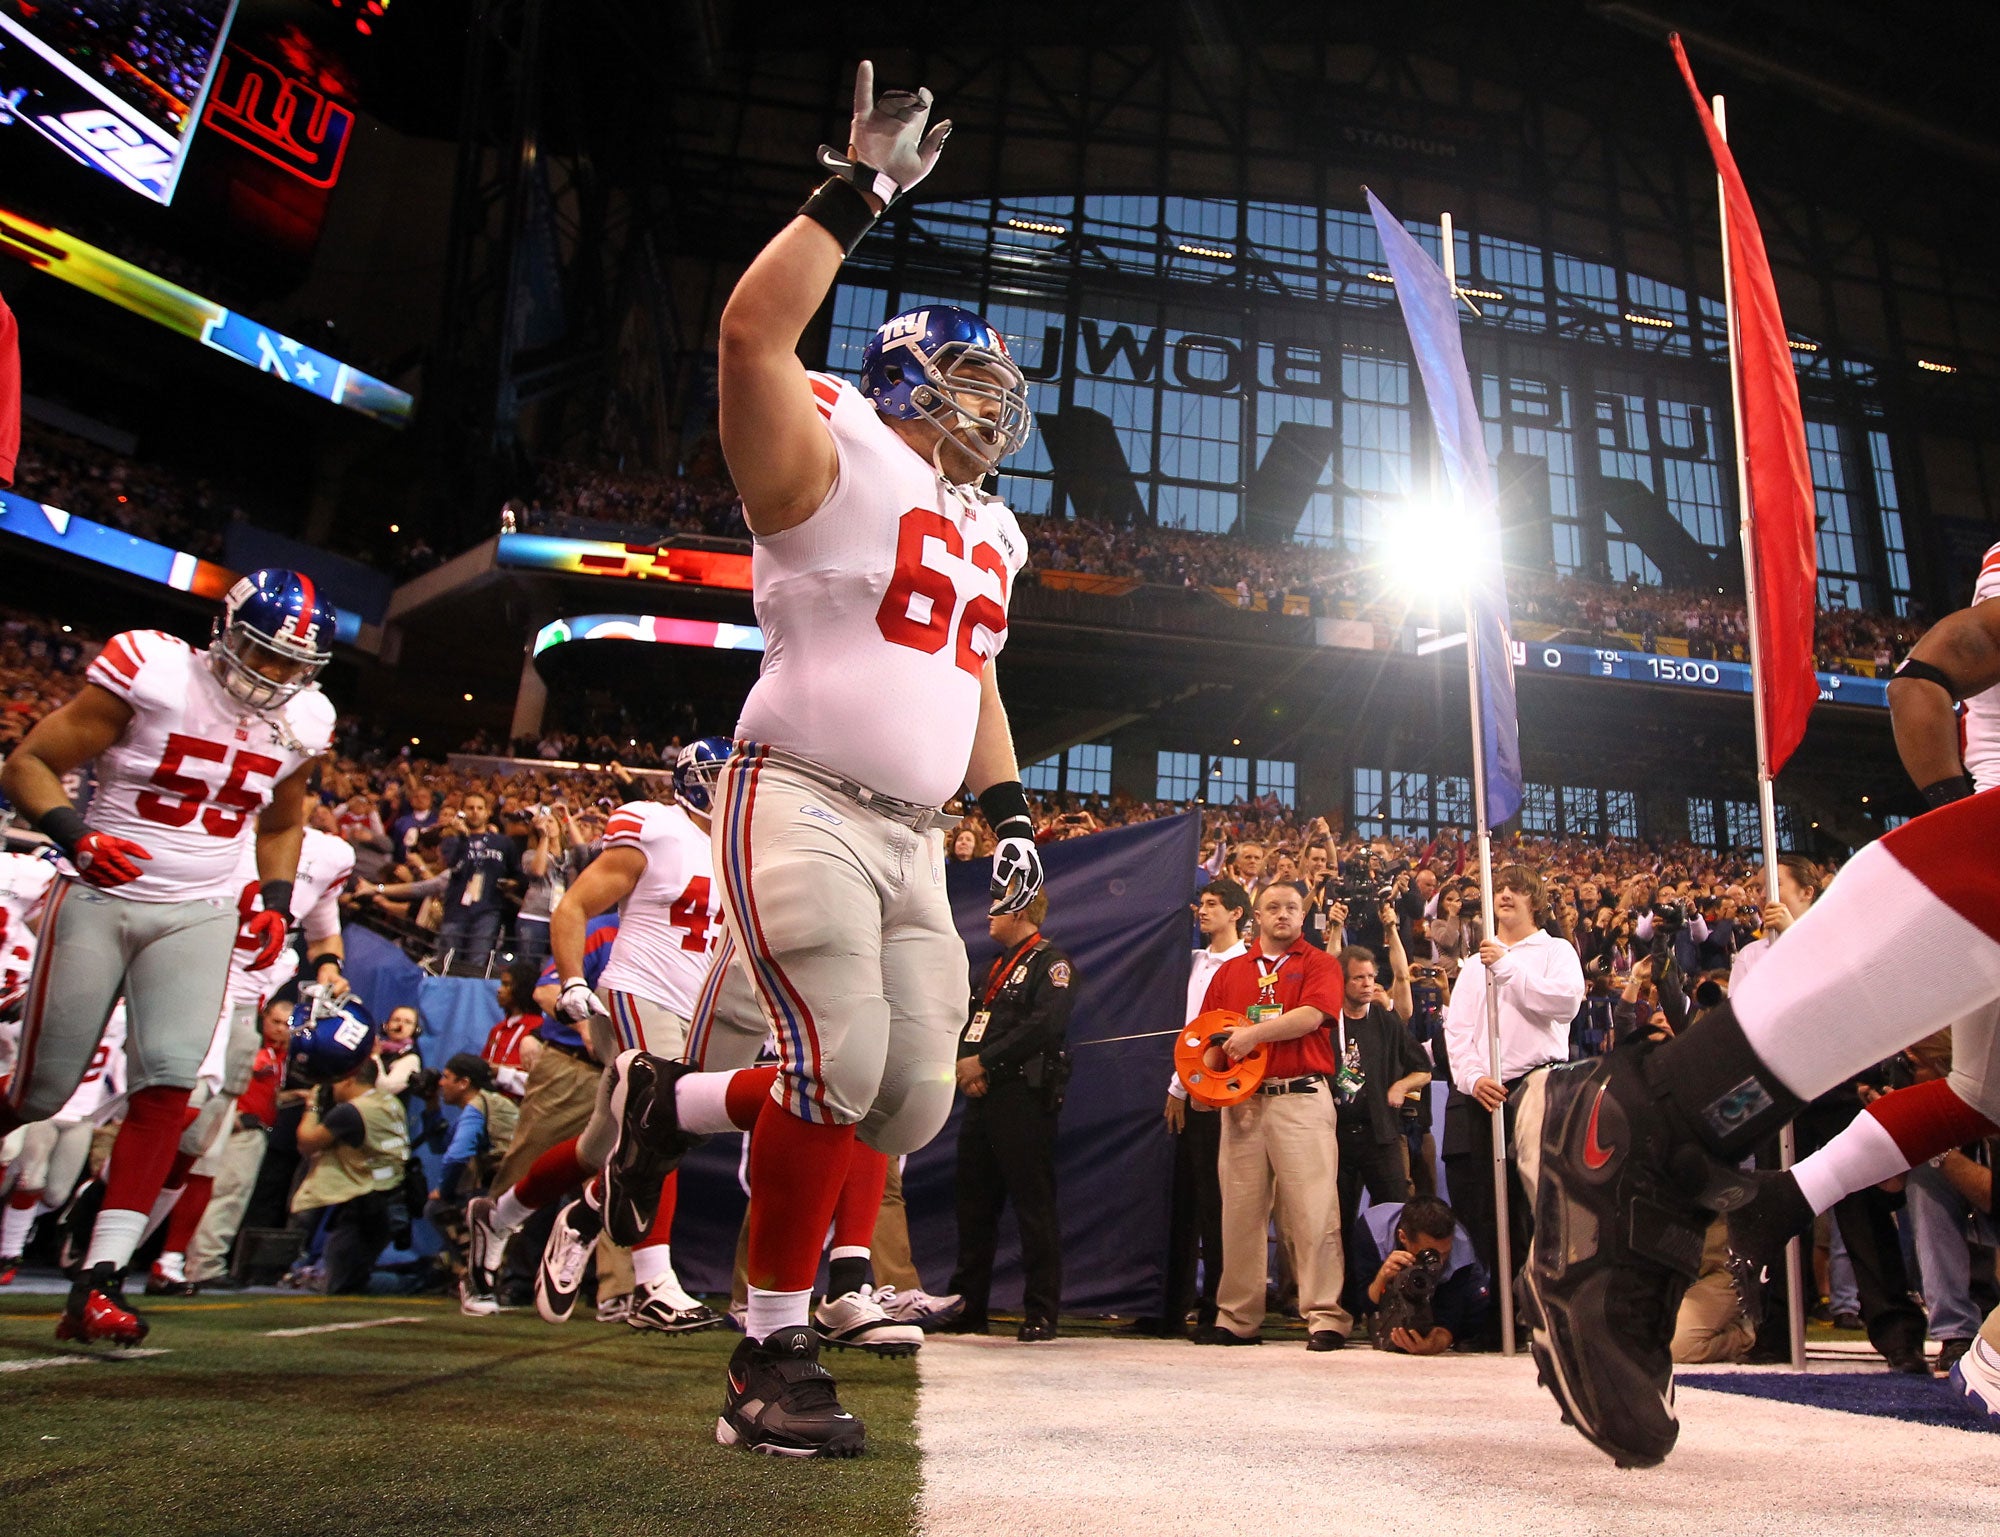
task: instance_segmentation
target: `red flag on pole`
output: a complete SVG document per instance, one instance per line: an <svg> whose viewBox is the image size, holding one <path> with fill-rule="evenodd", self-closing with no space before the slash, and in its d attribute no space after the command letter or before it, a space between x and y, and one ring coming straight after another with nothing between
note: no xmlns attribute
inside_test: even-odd
<svg viewBox="0 0 2000 1537"><path fill-rule="evenodd" d="M1759 766L1765 776L1775 776L1802 739L1819 688L1813 663L1817 580L1815 500L1798 391L1788 340L1760 228L1731 151L1695 81L1677 34L1670 39L1674 56L1692 96L1725 190L1729 259L1736 317L1742 412L1739 449L1748 461L1750 546L1745 557L1754 563L1760 677L1755 681L1764 703L1767 762Z"/></svg>

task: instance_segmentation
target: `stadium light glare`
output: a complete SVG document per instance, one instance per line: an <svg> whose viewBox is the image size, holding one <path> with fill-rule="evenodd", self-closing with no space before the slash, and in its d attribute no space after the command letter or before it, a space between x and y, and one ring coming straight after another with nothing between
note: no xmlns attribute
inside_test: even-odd
<svg viewBox="0 0 2000 1537"><path fill-rule="evenodd" d="M1474 543L1473 531L1463 511L1451 502L1424 497L1413 497L1388 519L1385 526L1383 564L1392 582L1408 592L1452 597L1463 592L1471 577Z"/></svg>

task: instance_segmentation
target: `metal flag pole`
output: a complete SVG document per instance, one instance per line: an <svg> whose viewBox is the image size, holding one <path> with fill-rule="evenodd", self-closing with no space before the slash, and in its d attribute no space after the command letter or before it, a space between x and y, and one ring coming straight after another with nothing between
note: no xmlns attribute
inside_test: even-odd
<svg viewBox="0 0 2000 1537"><path fill-rule="evenodd" d="M1484 938L1494 936L1491 837L1487 814L1483 721L1480 706L1480 637L1474 614L1473 595L1469 587L1464 595L1469 709L1472 741L1473 785L1481 896L1481 924ZM1502 1353L1510 1357L1517 1353L1505 1105L1492 1116L1492 1171L1496 1220L1497 1267L1496 1290L1500 1296ZM1484 979L1491 1078L1502 1083L1498 991L1488 970ZM1458 294L1455 273L1455 242L1451 214L1441 215L1443 270L1456 309Z"/></svg>
<svg viewBox="0 0 2000 1537"><path fill-rule="evenodd" d="M1757 765L1759 815L1766 907L1778 901L1775 803L1763 682L1758 578L1753 531L1754 518L1744 426L1737 312L1731 264L1731 246L1726 184L1718 170L1717 179L1730 385L1736 448L1741 543L1743 557ZM1806 1370L1805 1341L1804 1265L1801 1241L1794 1237L1785 1251L1790 1355L1794 1370ZM1796 1135L1789 1123L1779 1134L1780 1168L1790 1168L1796 1160ZM1711 102L1717 130L1726 144L1728 138L1724 97L1716 95Z"/></svg>

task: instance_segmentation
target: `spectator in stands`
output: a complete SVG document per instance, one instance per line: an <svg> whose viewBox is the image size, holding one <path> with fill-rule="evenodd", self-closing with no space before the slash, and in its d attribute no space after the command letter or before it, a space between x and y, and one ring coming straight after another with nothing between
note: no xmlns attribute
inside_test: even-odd
<svg viewBox="0 0 2000 1537"><path fill-rule="evenodd" d="M393 851L392 841L373 800L364 788L357 788L347 798L338 811L333 813L334 831L355 850L354 872L358 878L379 881Z"/></svg>
<svg viewBox="0 0 2000 1537"><path fill-rule="evenodd" d="M520 873L520 853L513 839L490 824L491 799L484 791L472 790L462 796L459 811L442 823L445 831L439 852L447 873L428 880L374 886L373 894L392 898L440 894L445 904L434 953L440 965L459 964L469 969L482 969L500 940L504 914L502 881L516 881ZM356 889L367 893L367 882Z"/></svg>

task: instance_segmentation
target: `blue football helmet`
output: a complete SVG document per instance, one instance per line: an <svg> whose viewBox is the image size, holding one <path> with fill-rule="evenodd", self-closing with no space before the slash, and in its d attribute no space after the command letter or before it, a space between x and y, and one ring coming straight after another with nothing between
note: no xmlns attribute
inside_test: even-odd
<svg viewBox="0 0 2000 1537"><path fill-rule="evenodd" d="M723 766L730 756L733 744L729 737L711 736L698 739L683 747L677 757L673 772L673 783L676 799L691 810L706 814L712 810L713 792Z"/></svg>
<svg viewBox="0 0 2000 1537"><path fill-rule="evenodd" d="M351 993L337 1000L328 997L322 989L310 988L292 1013L288 1062L295 1075L312 1084L327 1084L346 1077L372 1054L378 1034L370 1011Z"/></svg>
<svg viewBox="0 0 2000 1537"><path fill-rule="evenodd" d="M301 572L275 568L256 571L238 580L225 597L223 614L217 618L208 655L212 671L232 696L255 710L274 710L311 684L330 659L337 620L333 606L318 596L314 582ZM274 659L284 667L274 678L263 671Z"/></svg>
<svg viewBox="0 0 2000 1537"><path fill-rule="evenodd" d="M998 332L976 313L948 305L928 305L898 314L880 326L863 349L860 388L880 413L899 419L928 421L990 471L1027 443L1033 424L1024 377ZM963 402L967 397L998 403L998 415L990 420L968 409Z"/></svg>

